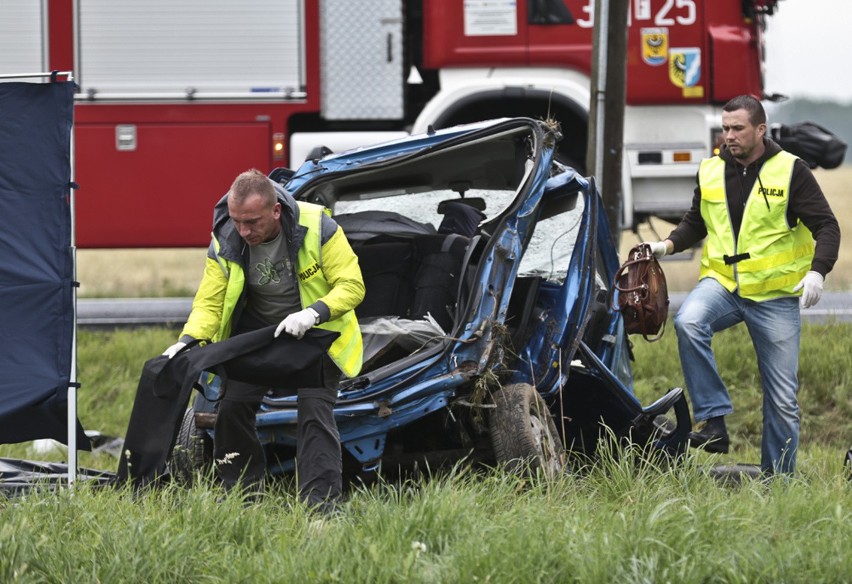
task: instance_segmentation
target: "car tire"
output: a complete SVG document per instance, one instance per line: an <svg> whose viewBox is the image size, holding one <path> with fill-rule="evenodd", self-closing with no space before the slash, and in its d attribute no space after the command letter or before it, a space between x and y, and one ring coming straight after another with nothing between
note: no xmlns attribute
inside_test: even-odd
<svg viewBox="0 0 852 584"><path fill-rule="evenodd" d="M495 458L498 464L504 464L508 471L520 474L542 472L547 478L554 478L563 471L565 463L565 452L554 420L542 397L534 387L528 384L522 383L504 386L493 392L494 408L490 410L489 427Z"/></svg>
<svg viewBox="0 0 852 584"><path fill-rule="evenodd" d="M191 485L196 472L206 473L211 467L213 459L212 455L213 449L212 438L204 431L196 427L194 409L190 408L185 411L175 444L169 460L169 470L174 480L187 486Z"/></svg>

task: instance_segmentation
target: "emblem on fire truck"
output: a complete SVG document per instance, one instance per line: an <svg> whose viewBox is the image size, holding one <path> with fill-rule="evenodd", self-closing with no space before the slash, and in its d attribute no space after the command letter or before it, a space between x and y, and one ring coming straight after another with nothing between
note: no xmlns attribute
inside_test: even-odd
<svg viewBox="0 0 852 584"><path fill-rule="evenodd" d="M665 64L667 59L668 45L668 28L641 28L642 58L645 63L653 66L657 66Z"/></svg>
<svg viewBox="0 0 852 584"><path fill-rule="evenodd" d="M672 48L669 52L669 78L675 86L684 88L697 86L701 76L701 52L700 48Z"/></svg>

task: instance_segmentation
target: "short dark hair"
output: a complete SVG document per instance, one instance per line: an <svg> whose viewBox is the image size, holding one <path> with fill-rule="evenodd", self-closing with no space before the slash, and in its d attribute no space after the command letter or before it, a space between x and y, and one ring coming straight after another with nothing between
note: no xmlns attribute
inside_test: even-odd
<svg viewBox="0 0 852 584"><path fill-rule="evenodd" d="M256 194L261 196L271 208L277 201L277 195L274 187L269 179L263 173L256 169L251 169L238 175L232 184L229 192L229 196L231 200L237 203L241 203L251 195Z"/></svg>
<svg viewBox="0 0 852 584"><path fill-rule="evenodd" d="M723 111L727 112L731 112L742 109L748 111L749 122L756 127L761 124L765 124L767 119L765 111L760 101L751 95L739 95L728 101L723 107Z"/></svg>

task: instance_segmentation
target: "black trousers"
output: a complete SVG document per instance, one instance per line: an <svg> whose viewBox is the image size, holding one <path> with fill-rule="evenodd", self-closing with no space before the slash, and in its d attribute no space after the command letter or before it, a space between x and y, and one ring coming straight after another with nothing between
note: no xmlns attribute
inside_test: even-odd
<svg viewBox="0 0 852 584"><path fill-rule="evenodd" d="M303 462L314 457L322 459L326 452L338 460L340 452L332 415L339 372L325 353L338 335L330 331L312 328L300 341L286 335L276 339L273 334L276 325L264 326L260 322L260 327L220 342L199 346L192 344L173 358L158 356L146 361L141 373L124 443L124 456L120 457L116 484L130 482L137 487L154 484L167 473L167 464L176 440L188 399L202 372L214 371L234 385L227 401L251 401L250 426L246 425L252 448L257 441L254 431L254 413L267 387L316 388L299 391L307 397L299 406L309 410L299 416L299 420L330 419L324 424L333 429L335 446L311 447L302 457ZM248 459L262 460L250 449L240 450L246 442L236 438L237 450L225 450L220 458L231 459L230 452L243 454L242 459L228 467L243 470ZM315 443L309 431L303 444ZM308 407L316 398L321 398L321 404ZM239 480L228 475L227 480L233 485ZM320 492L335 492L320 485ZM226 428L224 444L229 445ZM225 421L230 416L225 405Z"/></svg>
<svg viewBox="0 0 852 584"><path fill-rule="evenodd" d="M342 492L342 455L339 435L334 415L340 371L329 357L324 356L317 372L321 382L318 387L297 388L297 440L296 467L299 496L307 504L313 506L339 497ZM240 485L246 488L257 488L262 482L266 472L266 456L256 432L256 413L269 387L229 379L225 384L223 396L219 402L214 431L214 457L218 476L227 488ZM243 317L237 335L260 324L258 328L266 325ZM282 386L286 386L286 380L282 380Z"/></svg>

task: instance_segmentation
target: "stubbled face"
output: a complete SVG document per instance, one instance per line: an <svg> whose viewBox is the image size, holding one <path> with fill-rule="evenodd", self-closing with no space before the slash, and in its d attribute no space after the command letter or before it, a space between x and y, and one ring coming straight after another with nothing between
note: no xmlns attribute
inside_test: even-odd
<svg viewBox="0 0 852 584"><path fill-rule="evenodd" d="M280 221L281 211L281 204L277 202L271 207L262 196L253 194L247 197L241 202L235 202L229 195L228 204L229 215L239 234L249 246L256 246L262 243L270 241L278 235L281 229Z"/></svg>
<svg viewBox="0 0 852 584"><path fill-rule="evenodd" d="M730 112L722 112L722 127L725 143L730 153L745 166L760 157L764 149L762 140L766 130L766 124L753 125L749 120L748 112L744 109L740 109Z"/></svg>

